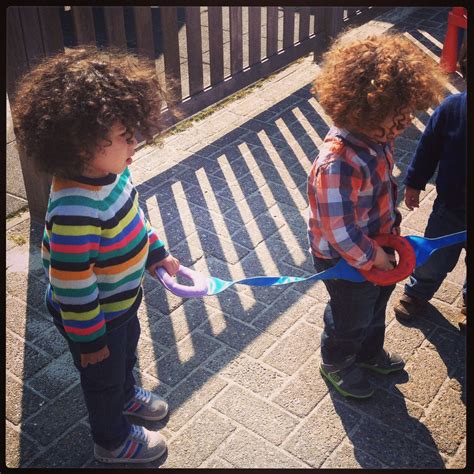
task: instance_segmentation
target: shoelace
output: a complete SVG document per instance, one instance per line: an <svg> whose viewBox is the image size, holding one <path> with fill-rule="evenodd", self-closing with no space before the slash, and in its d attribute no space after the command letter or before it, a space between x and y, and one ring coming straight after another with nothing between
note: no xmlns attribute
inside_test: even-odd
<svg viewBox="0 0 474 474"><path fill-rule="evenodd" d="M140 441L146 441L146 436L142 426L140 427L136 425L131 425L131 427L130 436L135 438L139 440Z"/></svg>
<svg viewBox="0 0 474 474"><path fill-rule="evenodd" d="M146 403L148 403L150 401L151 397L151 392L148 391L140 387L135 387L135 398L140 401Z"/></svg>

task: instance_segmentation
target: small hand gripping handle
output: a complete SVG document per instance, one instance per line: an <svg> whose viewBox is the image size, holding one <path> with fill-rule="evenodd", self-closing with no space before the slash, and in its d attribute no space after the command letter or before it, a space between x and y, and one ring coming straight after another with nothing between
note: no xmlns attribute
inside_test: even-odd
<svg viewBox="0 0 474 474"><path fill-rule="evenodd" d="M392 234L380 234L372 237L380 246L392 248L398 253L399 261L396 267L392 270L384 271L373 267L369 270L358 270L368 281L381 286L389 286L405 279L413 272L416 264L416 257L415 252L408 240L403 237Z"/></svg>
<svg viewBox="0 0 474 474"><path fill-rule="evenodd" d="M163 286L175 295L186 298L199 297L206 296L208 293L208 287L207 278L200 273L180 265L177 274L192 282L192 286L185 285L178 283L176 279L169 275L165 269L161 267L156 270L156 273Z"/></svg>

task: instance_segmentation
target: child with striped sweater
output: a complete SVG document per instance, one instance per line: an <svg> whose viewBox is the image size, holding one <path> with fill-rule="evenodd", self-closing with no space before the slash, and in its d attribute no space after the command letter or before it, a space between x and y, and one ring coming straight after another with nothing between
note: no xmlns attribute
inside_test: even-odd
<svg viewBox="0 0 474 474"><path fill-rule="evenodd" d="M180 262L168 253L163 242L148 221L139 205L138 195L131 179L129 169L137 142L134 135L139 130L145 138L151 139L152 129L158 125L163 96L152 65L131 55L86 47L76 49L47 59L25 76L19 87L14 106L16 113L16 134L19 143L40 168L53 175L42 246L43 265L49 280L46 303L55 325L65 338L79 373L93 438L95 457L104 462L147 462L158 458L167 450L163 435L130 423L126 414L147 420L160 420L167 415L168 405L161 397L135 385L133 372L140 329L137 313L142 297L142 285L145 269L154 275L156 267L164 267L170 275L176 275Z"/></svg>

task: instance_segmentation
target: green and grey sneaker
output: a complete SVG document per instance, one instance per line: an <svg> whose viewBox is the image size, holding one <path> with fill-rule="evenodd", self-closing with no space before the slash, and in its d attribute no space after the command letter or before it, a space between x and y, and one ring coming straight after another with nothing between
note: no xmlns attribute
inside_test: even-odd
<svg viewBox="0 0 474 474"><path fill-rule="evenodd" d="M94 455L97 460L106 463L143 463L150 462L157 459L163 455L167 448L165 439L160 433L150 431L143 427L135 425L131 425L130 434L121 446L114 450L107 450L96 444L94 446Z"/></svg>
<svg viewBox="0 0 474 474"><path fill-rule="evenodd" d="M166 417L168 410L168 404L163 398L155 394L140 387L135 386L135 392L134 396L125 406L123 413L127 415L132 415L145 420L149 420L158 421Z"/></svg>
<svg viewBox="0 0 474 474"><path fill-rule="evenodd" d="M375 392L370 384L363 371L354 364L344 368L338 368L333 365L321 363L320 366L320 372L334 387L340 394L346 397L363 398L368 398Z"/></svg>
<svg viewBox="0 0 474 474"><path fill-rule="evenodd" d="M388 351L382 350L377 357L369 361L356 363L359 367L371 370L378 373L383 374L387 374L404 369L405 364L404 360L400 356L396 354L392 354Z"/></svg>

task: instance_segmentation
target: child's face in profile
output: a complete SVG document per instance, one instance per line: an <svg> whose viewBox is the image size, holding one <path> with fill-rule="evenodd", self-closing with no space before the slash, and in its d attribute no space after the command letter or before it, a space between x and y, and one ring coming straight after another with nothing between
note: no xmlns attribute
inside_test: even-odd
<svg viewBox="0 0 474 474"><path fill-rule="evenodd" d="M111 144L107 141L102 142L93 159L87 165L86 169L83 174L89 177L95 178L106 177L109 173L116 174L120 174L131 164L137 142L133 134L127 132L126 128L121 122L116 122L111 128L108 135Z"/></svg>

